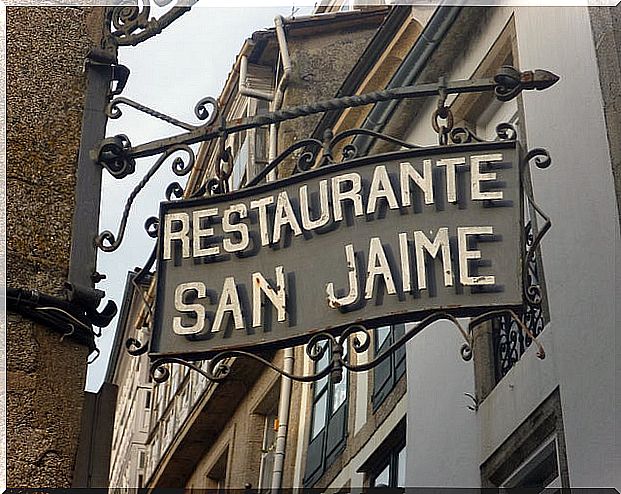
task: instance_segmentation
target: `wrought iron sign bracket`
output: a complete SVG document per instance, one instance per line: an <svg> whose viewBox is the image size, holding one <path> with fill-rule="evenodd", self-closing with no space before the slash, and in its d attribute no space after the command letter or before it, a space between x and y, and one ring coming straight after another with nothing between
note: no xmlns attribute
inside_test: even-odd
<svg viewBox="0 0 621 494"><path fill-rule="evenodd" d="M151 11L149 0L142 0L142 6L136 5L119 5L107 7L106 16L106 31L104 35L103 49L116 53L119 46L135 46L151 38L160 33L181 16L188 12L198 0L182 0L158 18L150 17ZM157 7L164 7L171 4L173 0L154 0Z"/></svg>
<svg viewBox="0 0 621 494"><path fill-rule="evenodd" d="M103 140L93 154L96 161L114 177L119 179L134 173L137 158L160 155L128 197L117 234L107 231L100 233L95 240L96 247L108 253L116 250L121 245L133 201L168 158L173 158L172 167L175 174L182 176L190 172L197 160L190 145L220 139L220 159L226 166L220 164L215 177L193 195L218 194L227 191L227 180L230 174L230 153L226 147L226 137L238 132L324 112L372 104L382 101L438 96L440 101L432 122L442 145L485 142L466 128L454 128L451 111L445 104L447 95L492 91L500 101L509 101L525 90L543 90L555 84L560 78L550 72L542 70L520 72L509 66L501 68L492 79L449 81L441 80L437 83L408 86L358 95L342 97L226 122L220 114L217 101L212 98L204 98L195 106L194 114L203 124L195 125L181 121L124 97L114 98L107 106L107 116L114 119L122 116L121 105L129 106L184 130L181 134L133 146L127 136L119 135ZM179 364L194 370L212 382L221 382L231 374L230 358L243 357L254 359L285 377L301 382L312 382L327 376L334 382L339 382L345 369L353 372L368 371L382 362L421 331L436 321L445 320L453 324L465 339L460 353L464 360L472 359L474 334L482 322L501 316L510 318L537 345L539 358L545 358L544 350L524 321L522 315L509 309L491 311L471 319L466 330L454 315L444 312L433 312L411 327L394 344L370 362L358 365L351 362L345 347L349 344L355 353L361 353L369 349L373 330L358 324L347 327L338 337L326 331L315 334L306 345L306 355L316 364L328 353L330 360L326 367L310 375L295 375L281 369L268 360L250 351L226 350L214 355L205 369L179 356L152 357L151 373L155 382L165 382L171 374L166 364ZM413 149L419 146L366 129L351 129L333 136L331 131L325 132L323 140L309 139L298 141L285 150L247 183L247 187L258 185L267 175L295 152L301 152L297 162L296 172L308 171L315 163L320 166L338 164L333 154L339 143L342 147L342 162L355 158L359 152L352 143L342 145L347 138L362 134L388 141L403 148ZM135 44L155 34L184 12L177 12L161 24L149 23L143 15L135 25L144 30L135 35L135 28L118 28L113 34L117 46ZM528 201L545 222L542 228L532 234L524 260L523 272L533 260L542 237L550 227L550 220L536 203L531 195L527 193ZM527 152L521 166L526 166L531 162L544 169L551 163L546 150L538 148ZM523 291L526 304L541 304L541 288L528 282L525 277ZM150 346L131 337L125 344L130 355L146 354ZM508 123L497 126L498 138L504 140L516 140L516 130ZM166 190L166 199L181 198L184 192L179 183L171 183ZM155 238L158 234L158 218L149 218L145 224L148 235ZM147 275L156 260L155 248L137 278ZM126 18L139 13L126 11ZM121 10L113 12L121 18Z"/></svg>

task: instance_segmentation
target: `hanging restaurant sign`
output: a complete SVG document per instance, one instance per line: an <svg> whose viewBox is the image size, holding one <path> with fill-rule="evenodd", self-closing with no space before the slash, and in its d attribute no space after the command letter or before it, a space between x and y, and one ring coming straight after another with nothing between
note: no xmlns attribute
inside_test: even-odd
<svg viewBox="0 0 621 494"><path fill-rule="evenodd" d="M191 358L206 358L226 349L273 348L302 343L321 330L336 333L355 323L371 327L420 318L440 309L456 316L470 316L497 308L517 308L523 305L522 264L524 242L519 146L515 140L401 151L354 159L337 165L326 166L274 182L218 196L161 203L155 323L150 349L151 356L181 355Z"/></svg>

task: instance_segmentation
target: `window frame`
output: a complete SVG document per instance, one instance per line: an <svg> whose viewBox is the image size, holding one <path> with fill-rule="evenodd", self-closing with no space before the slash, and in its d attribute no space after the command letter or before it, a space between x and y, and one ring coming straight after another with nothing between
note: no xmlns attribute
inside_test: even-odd
<svg viewBox="0 0 621 494"><path fill-rule="evenodd" d="M311 396L311 418L309 422L306 462L303 482L305 487L310 487L318 480L333 462L342 452L347 444L348 430L349 400L350 391L349 372L343 368L342 380L338 383L332 383L329 374L320 380L313 382ZM326 399L323 420L323 426L313 435L316 422L316 405L325 395ZM331 358L329 346L325 351L323 358L314 365L316 373L327 366ZM345 387L344 399L334 408L335 392L340 385ZM344 348L343 358L347 358L348 352L347 344ZM319 455L318 461L314 461L317 450ZM317 394L316 390L318 385L322 386ZM327 345L327 341L322 344Z"/></svg>
<svg viewBox="0 0 621 494"><path fill-rule="evenodd" d="M373 389L371 395L371 401L374 414L391 393L401 379L406 373L406 353L405 346L397 349L387 358L373 369ZM394 344L405 332L405 323L383 326L373 329L373 339L374 357L378 356L384 351ZM389 328L388 334L385 340L379 346L378 335L378 331L384 328ZM387 370L388 377L382 380L381 386L379 385L380 373Z"/></svg>

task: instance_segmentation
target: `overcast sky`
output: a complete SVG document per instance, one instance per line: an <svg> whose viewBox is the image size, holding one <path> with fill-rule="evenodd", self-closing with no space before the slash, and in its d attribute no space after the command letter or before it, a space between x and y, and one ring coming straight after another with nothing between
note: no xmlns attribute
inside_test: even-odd
<svg viewBox="0 0 621 494"><path fill-rule="evenodd" d="M295 2L271 1L272 7L213 7L214 3L203 0L161 33L135 47L119 48L120 62L130 68L131 72L127 85L122 95L183 121L200 124L192 112L197 101L206 96L218 96L244 40L257 30L273 26L273 19L278 13L288 17L294 10L297 16L312 12L312 2L299 0ZM119 249L112 253L98 252L98 271L108 277L98 285L120 308L127 272L145 263L154 245L154 240L148 237L143 227L144 222L149 216L158 216L159 202L163 200L166 187L172 181L184 183L185 179L173 175L169 159L135 200L129 219L125 237ZM99 232L106 229L117 235L124 206L128 195L156 160L158 156L137 160L135 174L120 180L113 179L104 171ZM134 146L155 139L182 133L180 129L122 105L123 115L118 119L108 121L107 135L125 134ZM117 323L116 318L103 332L97 343L102 355L88 368L86 390L97 391L103 381Z"/></svg>

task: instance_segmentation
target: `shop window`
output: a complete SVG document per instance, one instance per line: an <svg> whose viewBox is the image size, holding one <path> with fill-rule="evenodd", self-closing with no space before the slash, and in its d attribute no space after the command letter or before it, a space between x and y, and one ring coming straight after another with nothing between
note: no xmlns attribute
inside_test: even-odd
<svg viewBox="0 0 621 494"><path fill-rule="evenodd" d="M394 388L399 379L404 375L406 366L405 357L405 344L396 350L388 357L375 367L373 373L374 378L372 399L373 409L376 410L390 393ZM374 330L374 341L375 357L379 356L397 341L405 332L405 324L398 324L391 326L385 326L379 327Z"/></svg>
<svg viewBox="0 0 621 494"><path fill-rule="evenodd" d="M342 379L339 383L332 383L329 375L316 382L313 386L313 396L311 422L304 483L308 486L312 485L341 452L345 446L347 432L348 372L344 368ZM331 356L328 348L321 360L315 365L315 371L320 372L329 364ZM346 347L344 358L347 357Z"/></svg>
<svg viewBox="0 0 621 494"><path fill-rule="evenodd" d="M537 493L546 489L546 492L557 492L551 489L569 488L569 482L560 398L558 387L509 437L488 459L481 467L483 487L529 488L529 492Z"/></svg>

